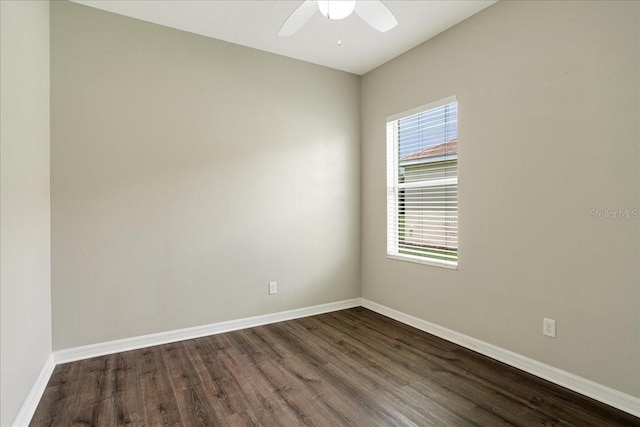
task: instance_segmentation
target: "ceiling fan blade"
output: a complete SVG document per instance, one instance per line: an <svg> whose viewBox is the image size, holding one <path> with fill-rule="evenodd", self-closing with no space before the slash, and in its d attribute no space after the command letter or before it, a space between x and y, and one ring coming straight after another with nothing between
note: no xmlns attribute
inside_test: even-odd
<svg viewBox="0 0 640 427"><path fill-rule="evenodd" d="M291 36L301 28L313 15L318 9L318 8L314 0L305 0L301 5L296 8L282 25L278 33L279 36Z"/></svg>
<svg viewBox="0 0 640 427"><path fill-rule="evenodd" d="M356 13L367 23L374 28L381 32L386 32L395 27L398 23L393 14L381 0L365 0L363 1L357 1L355 9Z"/></svg>

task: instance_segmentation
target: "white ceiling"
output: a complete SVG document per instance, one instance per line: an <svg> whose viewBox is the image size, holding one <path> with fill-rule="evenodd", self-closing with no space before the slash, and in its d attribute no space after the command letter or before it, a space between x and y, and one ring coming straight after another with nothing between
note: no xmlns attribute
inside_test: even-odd
<svg viewBox="0 0 640 427"><path fill-rule="evenodd" d="M294 36L282 37L276 35L280 27L290 14L302 1L282 1L262 0L258 1L180 0L72 0L79 3L107 11L170 27L290 57L361 75L384 63L458 23L492 4L496 0L418 1L385 0L384 2L396 17L398 25L387 33L380 33L366 24L354 13L341 21L329 21L318 12ZM338 39L342 40L342 45L338 46Z"/></svg>

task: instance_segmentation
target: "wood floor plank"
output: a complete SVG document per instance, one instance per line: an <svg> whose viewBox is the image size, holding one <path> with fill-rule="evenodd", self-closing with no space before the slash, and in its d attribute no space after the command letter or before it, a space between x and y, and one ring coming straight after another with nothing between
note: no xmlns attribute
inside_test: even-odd
<svg viewBox="0 0 640 427"><path fill-rule="evenodd" d="M316 366L301 357L295 356L294 357L282 359L278 362L284 371L294 377L301 386L309 389L314 396L314 400L323 410L326 415L326 419L331 421L331 425L354 425L355 421L359 419L365 419L367 414L363 406L354 401L351 396L331 384L322 373L312 367Z"/></svg>
<svg viewBox="0 0 640 427"><path fill-rule="evenodd" d="M136 368L136 353L132 352L124 352L115 355L115 377L113 401L115 408L115 416L118 425L144 426L144 409L141 393L138 392L141 388L140 382L141 378Z"/></svg>
<svg viewBox="0 0 640 427"><path fill-rule="evenodd" d="M71 408L71 415L73 424L95 425L107 425L106 422L113 421L114 417L114 410L113 405L109 402L105 402L105 399L111 399L113 392L113 367L115 356L110 355L84 361L83 368L80 374L77 398ZM103 424L102 420L106 420Z"/></svg>
<svg viewBox="0 0 640 427"><path fill-rule="evenodd" d="M163 346L158 346L147 349L135 351L137 358L137 366L139 378L140 390L133 390L140 393L143 407L141 409L144 415L144 425L149 426L176 426L180 425L180 415L177 404L173 394L172 384L169 380L168 376L162 356L162 350Z"/></svg>
<svg viewBox="0 0 640 427"><path fill-rule="evenodd" d="M73 363L68 363L56 366L51 378L44 392L39 405L48 408L48 411L36 411L31 424L47 426L71 425L69 410L69 396L75 396L79 387L81 364Z"/></svg>
<svg viewBox="0 0 640 427"><path fill-rule="evenodd" d="M441 339L360 307L285 322L84 360L56 366L32 420L31 426L325 426L521 426L540 425L573 426L640 426L640 419Z"/></svg>
<svg viewBox="0 0 640 427"><path fill-rule="evenodd" d="M307 318L300 322L308 329L314 330L314 347L301 353L301 355L324 354L330 354L332 359L332 363L317 364L316 368L325 380L337 389L339 393L355 401L356 405L360 406L369 414L374 414L376 419L380 420L380 425L412 425L409 421L401 423L394 419L392 412L385 407L388 399L377 391L381 388L375 378L368 374L365 366L354 362L349 358L348 351L334 345L335 340L339 340L338 335L329 330L324 330L322 324L313 319ZM396 418L406 418L396 413ZM302 343L311 343L310 339Z"/></svg>

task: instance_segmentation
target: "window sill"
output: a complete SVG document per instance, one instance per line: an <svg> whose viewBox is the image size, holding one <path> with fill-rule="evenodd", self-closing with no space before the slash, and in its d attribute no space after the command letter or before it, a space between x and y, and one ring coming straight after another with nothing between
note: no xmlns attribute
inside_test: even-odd
<svg viewBox="0 0 640 427"><path fill-rule="evenodd" d="M387 258L403 261L416 263L429 265L448 269L457 270L458 266L457 262L451 262L431 259L427 259L427 258L409 255L391 254L387 254Z"/></svg>

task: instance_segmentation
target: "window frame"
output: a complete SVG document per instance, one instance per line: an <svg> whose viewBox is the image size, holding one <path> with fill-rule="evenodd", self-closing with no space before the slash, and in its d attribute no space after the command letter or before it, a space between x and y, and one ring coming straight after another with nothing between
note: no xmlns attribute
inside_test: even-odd
<svg viewBox="0 0 640 427"><path fill-rule="evenodd" d="M456 174L455 178L448 178L412 183L406 183L400 187L399 178L399 141L398 126L399 120L453 103L458 103L456 95L445 98L387 117L386 124L387 175L387 223L386 254L387 258L392 259L417 263L457 270L459 266L459 244L456 253L456 261L441 260L424 256L400 253L399 222L400 211L399 204L399 191L409 188L424 188L448 185L454 185L459 189L458 164L458 154L455 160ZM459 221L456 230L459 236ZM458 201L458 194L456 194L456 206ZM456 124L456 133L458 126Z"/></svg>

